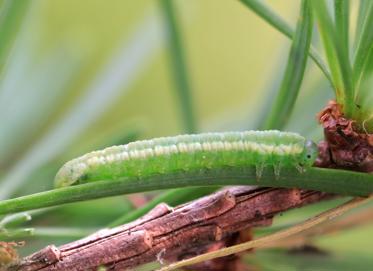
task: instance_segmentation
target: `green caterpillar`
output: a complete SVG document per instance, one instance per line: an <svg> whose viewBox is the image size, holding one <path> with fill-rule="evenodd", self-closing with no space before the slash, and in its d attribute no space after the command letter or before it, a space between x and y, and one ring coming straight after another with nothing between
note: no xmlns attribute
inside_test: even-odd
<svg viewBox="0 0 373 271"><path fill-rule="evenodd" d="M58 171L55 180L55 185L59 187L101 180L112 180L124 177L145 177L158 174L166 174L178 172L185 172L202 169L230 167L256 167L256 174L259 179L265 166L273 166L276 177L279 176L281 167L295 167L301 172L314 163L318 153L316 144L295 133L270 130L268 131L256 131L209 133L190 135L181 135L173 137L166 137L133 142L126 145L115 146L89 153L68 162Z"/></svg>

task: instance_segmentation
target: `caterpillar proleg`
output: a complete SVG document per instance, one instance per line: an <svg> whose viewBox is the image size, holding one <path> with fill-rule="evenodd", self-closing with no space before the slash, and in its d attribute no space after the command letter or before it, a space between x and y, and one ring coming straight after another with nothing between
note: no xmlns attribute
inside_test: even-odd
<svg viewBox="0 0 373 271"><path fill-rule="evenodd" d="M282 167L293 167L302 171L313 164L317 156L317 148L316 144L295 133L272 130L266 131L255 131L208 133L158 138L133 142L125 145L115 146L89 153L68 162L58 171L55 180L55 185L59 187L101 180L112 180L124 177L144 177L159 174L165 174L179 172L185 172L202 169L230 167L255 167L257 178L260 178L264 167L272 166L275 174L278 178Z"/></svg>

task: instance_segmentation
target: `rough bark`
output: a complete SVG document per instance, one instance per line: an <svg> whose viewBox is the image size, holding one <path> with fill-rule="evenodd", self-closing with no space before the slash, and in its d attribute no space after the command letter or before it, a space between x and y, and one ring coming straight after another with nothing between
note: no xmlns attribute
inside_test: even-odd
<svg viewBox="0 0 373 271"><path fill-rule="evenodd" d="M369 172L373 172L373 134L368 134L363 125L359 125L353 120L346 118L343 113L341 106L334 101L330 101L326 107L318 114L319 122L323 125L324 129L325 140L319 143L319 148L320 154L318 159L316 165L320 167L338 168L342 168L356 171Z"/></svg>
<svg viewBox="0 0 373 271"><path fill-rule="evenodd" d="M8 242L4 242L0 241L0 271L2 271L6 270L6 266L11 263L17 261L19 258L18 254L16 250L16 247L21 246L24 244L22 243Z"/></svg>
<svg viewBox="0 0 373 271"><path fill-rule="evenodd" d="M259 226L267 226L271 224L273 216L284 211L331 197L327 193L294 189L266 188L251 187L245 186L228 188L213 194L180 206L173 209L164 204L159 205L143 217L133 222L111 229L105 229L85 238L62 246L58 248L52 245L23 259L19 264L10 268L10 270L32 271L37 270L49 271L56 270L96 270L98 266L104 266L109 270L126 270L142 264L154 261L173 261L192 256L201 252L200 250L215 249L228 244L233 240L237 240L237 232ZM219 265L228 263L224 262ZM246 238L250 238L249 234Z"/></svg>

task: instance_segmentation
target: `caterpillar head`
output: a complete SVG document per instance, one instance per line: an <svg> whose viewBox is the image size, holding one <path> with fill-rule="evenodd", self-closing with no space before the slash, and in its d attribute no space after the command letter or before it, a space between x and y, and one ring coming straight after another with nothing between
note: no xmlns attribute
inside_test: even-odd
<svg viewBox="0 0 373 271"><path fill-rule="evenodd" d="M63 165L57 173L55 179L55 187L60 188L58 187L63 187L71 185L78 183L80 179L84 176L85 176L86 166L84 163L80 163L75 161L76 160L72 160Z"/></svg>
<svg viewBox="0 0 373 271"><path fill-rule="evenodd" d="M302 158L301 165L305 167L311 167L315 161L318 155L318 148L316 144L312 141L310 140L306 140L304 145L304 149L302 154Z"/></svg>

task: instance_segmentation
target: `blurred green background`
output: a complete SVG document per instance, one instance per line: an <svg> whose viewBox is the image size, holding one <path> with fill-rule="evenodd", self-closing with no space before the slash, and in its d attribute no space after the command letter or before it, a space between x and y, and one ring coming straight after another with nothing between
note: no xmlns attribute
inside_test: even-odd
<svg viewBox="0 0 373 271"><path fill-rule="evenodd" d="M10 35L15 39L0 76L0 199L52 189L55 172L65 161L92 150L137 139L179 134L185 131L173 76L166 30L158 1L150 0L132 1L74 0L35 0L30 2ZM257 128L278 89L286 63L290 41L237 1L223 0L174 0L185 54L198 132L253 129ZM67 205L41 212L32 212L33 219L28 225L44 230L36 237L28 238L22 253L26 254L50 243L59 244L73 240L92 229L103 227L135 206L125 196ZM300 96L286 130L299 132L318 141L322 136L322 130L318 127L315 115L333 95L331 88L313 62L309 61ZM356 242L352 247L345 235L320 243L329 250L344 248L343 255L358 251L361 257L366 256L367 266L373 266L373 260L367 256L373 252L371 242L364 246L367 236L372 236L372 227L365 231L355 230L352 239ZM299 11L299 0L271 1L266 2L293 26ZM272 259L271 253L258 255L258 261ZM262 270L290 270L267 266L259 264ZM297 270L296 263L290 260L286 264ZM295 214L310 214L302 209Z"/></svg>

